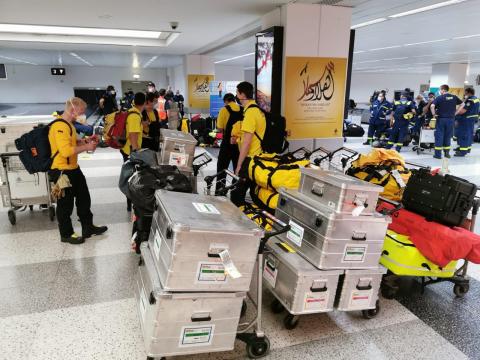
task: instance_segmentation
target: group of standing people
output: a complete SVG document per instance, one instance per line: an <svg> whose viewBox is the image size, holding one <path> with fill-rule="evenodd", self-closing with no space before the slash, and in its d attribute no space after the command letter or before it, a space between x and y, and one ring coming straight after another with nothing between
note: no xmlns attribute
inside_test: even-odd
<svg viewBox="0 0 480 360"><path fill-rule="evenodd" d="M449 93L449 85L441 85L440 90L440 95L436 97L431 91L428 95L428 102L425 101L422 95L418 95L415 102L410 96L410 92L406 91L402 92L399 99L391 103L386 100L386 91L380 91L376 99L371 103L368 137L364 145L370 145L376 140L378 140L389 131L388 141L386 145L387 150L393 148L400 152L405 140L410 133L418 135L422 126L435 126L435 133L434 158L440 159L444 156L450 159L451 141L454 136L454 130L457 138L458 146L455 150L454 156L462 157L469 153L472 147L474 127L479 116L480 100L476 98L474 88L466 88L463 102L455 95Z"/></svg>

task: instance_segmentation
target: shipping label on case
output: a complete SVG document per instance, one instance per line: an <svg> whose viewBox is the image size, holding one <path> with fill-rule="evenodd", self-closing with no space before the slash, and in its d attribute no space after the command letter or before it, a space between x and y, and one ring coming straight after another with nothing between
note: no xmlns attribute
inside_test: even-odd
<svg viewBox="0 0 480 360"><path fill-rule="evenodd" d="M214 332L215 325L210 325L206 326L186 326L182 327L180 339L179 344L180 347L201 346L207 346L211 345L213 340Z"/></svg>
<svg viewBox="0 0 480 360"><path fill-rule="evenodd" d="M304 303L304 311L317 311L326 310L328 304L329 294L328 289L327 291L321 292L308 292L305 294Z"/></svg>
<svg viewBox="0 0 480 360"><path fill-rule="evenodd" d="M265 262L263 272L263 277L268 284L274 288L275 288L278 271L278 270L275 266L275 265L271 260L267 259Z"/></svg>
<svg viewBox="0 0 480 360"><path fill-rule="evenodd" d="M212 214L219 215L221 214L219 210L212 204L206 203L202 203L192 202L193 205L198 212L204 214Z"/></svg>
<svg viewBox="0 0 480 360"><path fill-rule="evenodd" d="M198 283L226 283L227 279L227 275L225 271L225 267L223 263L211 262L205 263L207 262L200 262L198 266L196 281Z"/></svg>
<svg viewBox="0 0 480 360"><path fill-rule="evenodd" d="M371 302L373 295L373 289L369 289L371 290L353 290L350 297L349 308L363 310L368 308L371 306Z"/></svg>
<svg viewBox="0 0 480 360"><path fill-rule="evenodd" d="M344 253L343 262L351 262L364 263L368 245L346 245Z"/></svg>
<svg viewBox="0 0 480 360"><path fill-rule="evenodd" d="M189 157L189 155L184 153L171 152L169 156L169 165L179 166L182 167L187 166Z"/></svg>
<svg viewBox="0 0 480 360"><path fill-rule="evenodd" d="M160 234L158 230L156 230L154 238L154 242L153 247L154 253L156 258L159 259L160 257L161 239Z"/></svg>
<svg viewBox="0 0 480 360"><path fill-rule="evenodd" d="M290 220L289 223L290 227L290 231L287 234L287 238L299 247L301 247L302 242L303 240L304 232L304 228L294 222L294 221Z"/></svg>

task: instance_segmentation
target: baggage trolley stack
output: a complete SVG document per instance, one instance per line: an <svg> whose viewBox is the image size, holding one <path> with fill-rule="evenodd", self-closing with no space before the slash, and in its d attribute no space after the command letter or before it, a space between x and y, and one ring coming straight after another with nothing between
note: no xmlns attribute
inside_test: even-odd
<svg viewBox="0 0 480 360"><path fill-rule="evenodd" d="M288 228L266 234L244 215L227 198L204 195L171 192L159 190L155 193L156 203L149 240L141 245L141 259L136 281L135 295L148 358L215 352L233 350L236 337L247 343L247 352L250 358L260 358L268 352L269 342L261 328L261 308L257 312L257 316L254 321L238 329L240 317L246 309L244 300L251 286L252 274L261 268L263 247L268 238ZM261 304L261 288L257 293L257 303Z"/></svg>
<svg viewBox="0 0 480 360"><path fill-rule="evenodd" d="M435 130L428 127L423 127L420 129L419 140L418 145L412 146L412 150L417 152L417 155L419 155L426 150L427 150L431 151L434 147L435 142L435 138L434 134Z"/></svg>
<svg viewBox="0 0 480 360"><path fill-rule="evenodd" d="M283 321L287 329L293 329L298 325L299 315L326 312L336 309L340 311L361 311L365 318L370 319L377 315L379 310L378 295L382 276L386 271L379 263L384 237L391 219L375 212L375 205L382 188L336 172L304 168L301 172L300 190L280 189L280 197L275 216L290 226L290 230L269 241L266 247L268 251L264 265L263 274L265 284L276 298L271 305L273 311L277 313L285 309L289 312Z"/></svg>
<svg viewBox="0 0 480 360"><path fill-rule="evenodd" d="M329 160L329 169L334 170L345 173L351 166L352 162L358 159L360 155L360 153L346 147L342 147L330 153Z"/></svg>

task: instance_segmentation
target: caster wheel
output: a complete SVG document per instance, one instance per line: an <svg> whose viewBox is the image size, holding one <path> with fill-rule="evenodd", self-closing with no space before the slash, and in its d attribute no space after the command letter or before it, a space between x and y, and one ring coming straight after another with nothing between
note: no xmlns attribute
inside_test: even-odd
<svg viewBox="0 0 480 360"><path fill-rule="evenodd" d="M284 321L284 325L286 329L291 330L295 329L297 326L299 322L299 317L291 314L289 314L285 317Z"/></svg>
<svg viewBox="0 0 480 360"><path fill-rule="evenodd" d="M250 359L257 359L265 356L268 352L270 347L270 343L267 337L265 336L266 337L258 338L258 337L251 340L251 341L247 343L246 347L247 355Z"/></svg>
<svg viewBox="0 0 480 360"><path fill-rule="evenodd" d="M247 304L245 300L243 300L242 305L240 316L243 317L246 315L247 309Z"/></svg>
<svg viewBox="0 0 480 360"><path fill-rule="evenodd" d="M49 215L49 219L52 221L56 220L55 219L55 208L54 206L50 206L48 209Z"/></svg>
<svg viewBox="0 0 480 360"><path fill-rule="evenodd" d="M8 218L11 224L11 225L15 225L16 223L16 215L14 210L9 210L8 213Z"/></svg>
<svg viewBox="0 0 480 360"><path fill-rule="evenodd" d="M467 283L463 284L455 284L453 288L453 291L455 295L459 298L462 298L468 293L469 289L469 284Z"/></svg>
<svg viewBox="0 0 480 360"><path fill-rule="evenodd" d="M29 205L29 210L32 211L33 211L33 207L34 209L33 205Z"/></svg>
<svg viewBox="0 0 480 360"><path fill-rule="evenodd" d="M371 319L377 316L380 310L379 302L377 299L376 308L374 309L362 310L362 314L365 319Z"/></svg>
<svg viewBox="0 0 480 360"><path fill-rule="evenodd" d="M271 309L274 314L278 314L282 312L283 312L284 308L282 304L276 299L274 299L271 304Z"/></svg>

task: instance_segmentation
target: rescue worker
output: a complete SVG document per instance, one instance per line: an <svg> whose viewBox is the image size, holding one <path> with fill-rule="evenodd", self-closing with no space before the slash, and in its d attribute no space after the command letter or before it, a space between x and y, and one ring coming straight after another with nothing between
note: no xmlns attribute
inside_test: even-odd
<svg viewBox="0 0 480 360"><path fill-rule="evenodd" d="M378 95L377 99L373 103L370 108L371 116L369 122L368 134L367 141L362 145L371 145L374 140L379 140L382 134L384 134L387 127L387 121L386 116L390 113L392 109L392 105L385 99L386 92L382 90Z"/></svg>
<svg viewBox="0 0 480 360"><path fill-rule="evenodd" d="M167 111L168 109L166 96L167 92L164 88L160 89L158 93L157 110L159 114L160 118L161 129L162 128L168 128L168 118Z"/></svg>
<svg viewBox="0 0 480 360"><path fill-rule="evenodd" d="M241 127L240 147L239 158L236 168L235 173L241 177L243 181L231 194L231 199L234 204L238 206L244 205L246 193L254 184L248 180L248 166L251 158L262 153L261 140L264 137L266 129L266 119L264 114L257 105L253 99L254 93L254 86L250 83L245 81L237 84L237 99L244 108L243 115L244 116Z"/></svg>
<svg viewBox="0 0 480 360"><path fill-rule="evenodd" d="M402 92L400 100L394 101L393 110L390 122L394 121L394 122L387 145L386 149L391 149L395 144L396 151L400 152L403 145L405 139L408 134L408 128L410 120L414 117L416 113L415 108L414 102L408 99L408 93Z"/></svg>
<svg viewBox="0 0 480 360"><path fill-rule="evenodd" d="M150 149L154 151L158 151L159 146L160 128L160 120L159 115L156 109L154 109L155 101L155 94L152 92L147 92L146 97L145 106L142 112L142 125L143 129L142 136L142 148L146 148Z"/></svg>
<svg viewBox="0 0 480 360"><path fill-rule="evenodd" d="M229 168L231 161L233 165L233 169L236 169L239 155L239 148L235 141L232 145L231 139L233 126L238 122L243 120L243 110L235 101L235 97L232 93L228 93L223 96L223 101L225 105L219 112L217 119L217 130L223 133L222 141L220 146L220 150L217 163L217 173L218 173ZM220 189L224 183L226 175L224 174L217 177L216 188L216 194L218 194Z"/></svg>
<svg viewBox="0 0 480 360"><path fill-rule="evenodd" d="M75 120L85 114L87 105L81 98L73 97L66 102L65 109L61 116L62 121L55 122L50 128L48 136L53 160L49 174L51 181L56 183L61 176L66 176L71 186L63 188L64 196L60 196L57 200L57 205L56 214L62 243L79 244L84 243L86 238L96 235L102 234L109 229L105 226L95 226L93 223L93 215L91 211L91 200L89 191L86 180L78 164L78 154L87 151L95 151L97 144L96 138L88 138L77 141L77 133L73 124ZM80 220L82 229L82 235L80 236L74 232L71 220L74 204L77 206L77 214Z"/></svg>
<svg viewBox="0 0 480 360"><path fill-rule="evenodd" d="M459 147L453 156L459 157L463 157L471 151L473 140L474 125L479 116L480 104L480 100L475 95L475 91L472 87L465 89L465 100L456 113L458 117L458 125L457 129L458 143Z"/></svg>
<svg viewBox="0 0 480 360"><path fill-rule="evenodd" d="M437 119L435 129L435 151L434 158L438 159L442 159L442 149L446 158L450 158L451 142L454 130L454 122L457 106L463 102L457 96L449 93L449 85L442 85L440 88L440 94L433 102L431 106L431 110L433 117Z"/></svg>

